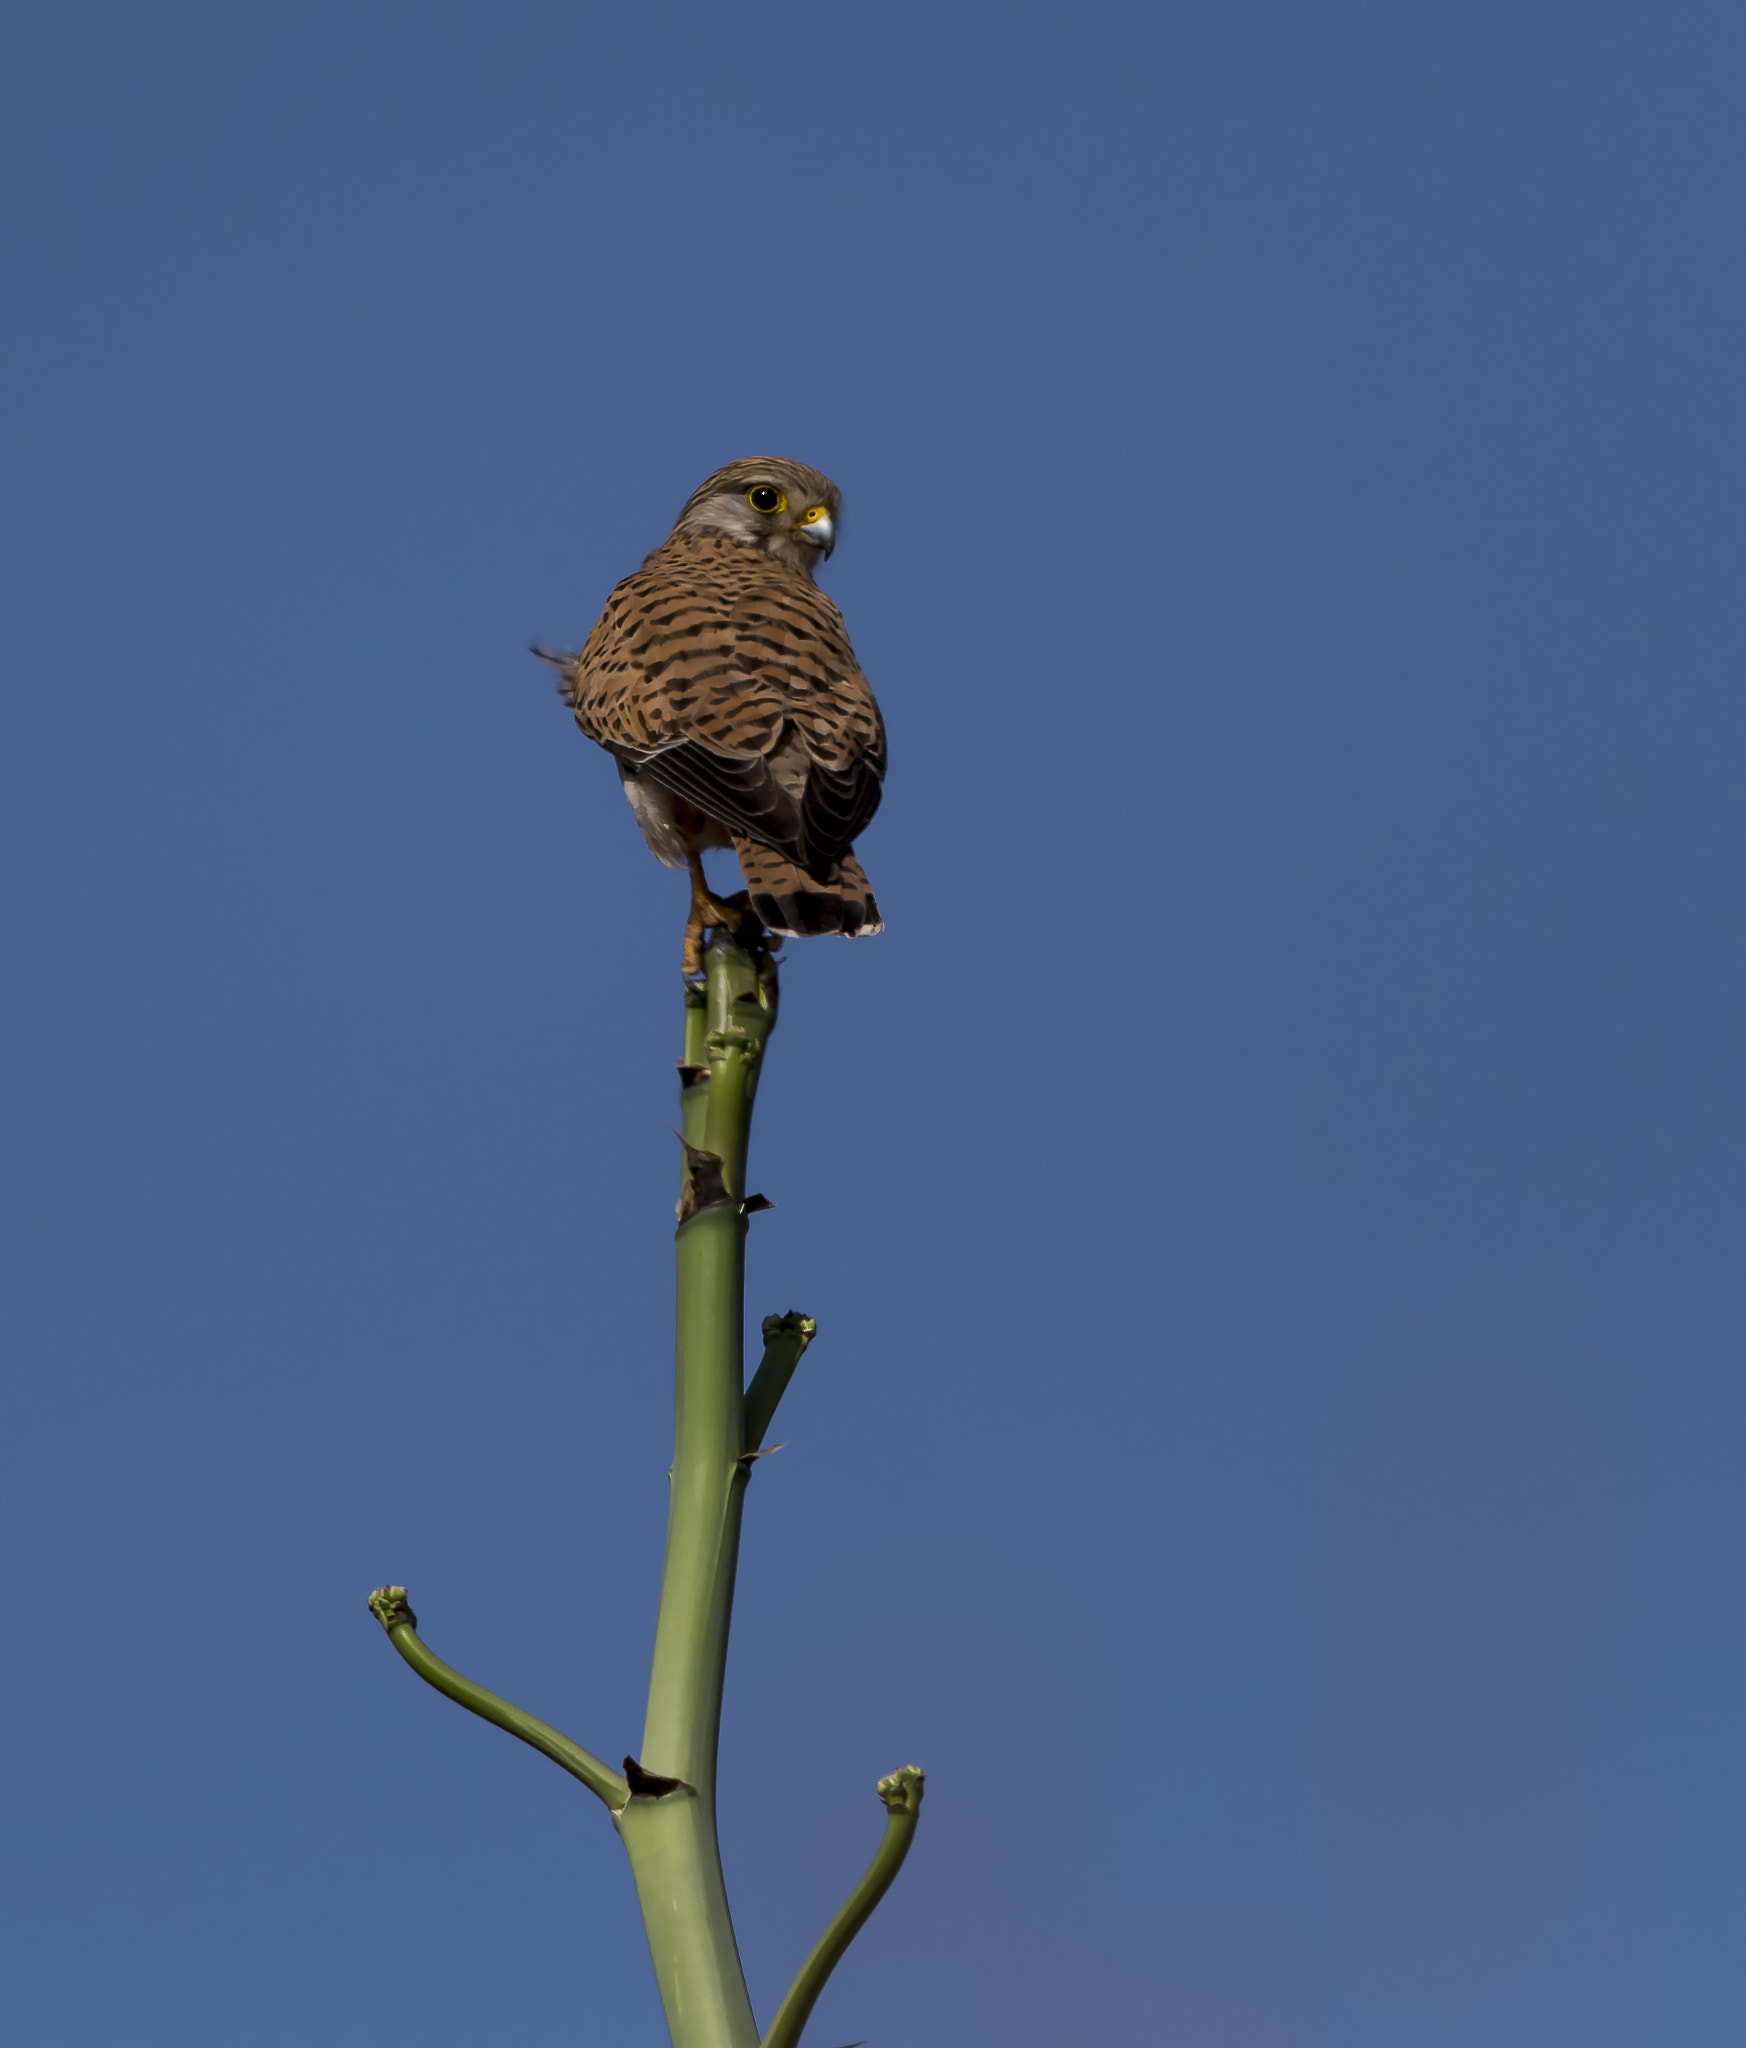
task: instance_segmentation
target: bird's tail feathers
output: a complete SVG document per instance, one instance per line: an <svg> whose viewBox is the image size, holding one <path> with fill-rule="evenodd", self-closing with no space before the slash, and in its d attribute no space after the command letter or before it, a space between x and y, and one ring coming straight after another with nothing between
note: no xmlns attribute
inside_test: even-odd
<svg viewBox="0 0 1746 2048"><path fill-rule="evenodd" d="M799 936L827 935L870 936L884 929L869 882L852 850L817 874L810 873L767 846L736 834L733 841L753 910L771 931Z"/></svg>

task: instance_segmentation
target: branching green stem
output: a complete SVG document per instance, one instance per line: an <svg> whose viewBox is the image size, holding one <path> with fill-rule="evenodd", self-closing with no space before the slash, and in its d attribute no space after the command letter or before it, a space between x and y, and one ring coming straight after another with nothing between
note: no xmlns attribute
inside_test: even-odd
<svg viewBox="0 0 1746 2048"><path fill-rule="evenodd" d="M766 1317L761 1329L766 1343L762 1360L744 1396L742 1437L745 1453L760 1449L775 1411L800 1360L816 1333L816 1320L792 1311L782 1317Z"/></svg>
<svg viewBox="0 0 1746 2048"><path fill-rule="evenodd" d="M763 1359L749 1388L743 1383L744 1256L749 1200L745 1175L751 1112L765 1046L776 1021L777 975L768 951L717 928L708 935L703 987L687 989L680 1116L685 1155L676 1243L677 1305L675 1439L665 1556L641 1756L621 1775L554 1729L455 1672L422 1645L403 1587L382 1588L369 1602L401 1657L433 1687L550 1757L603 1799L628 1852L673 2048L761 2048L728 1909L716 1831L715 1784L721 1705L742 1512L750 1467L815 1327L811 1318L794 1313L765 1320ZM807 1959L763 2040L762 2048L794 2048L825 1981L890 1884L907 1853L919 1810L923 1773L908 1766L878 1786L889 1816L885 1837L866 1874Z"/></svg>
<svg viewBox="0 0 1746 2048"><path fill-rule="evenodd" d="M369 1604L403 1659L426 1682L475 1714L518 1737L575 1777L613 1810L621 1809L630 1797L628 1782L618 1772L547 1724L463 1676L431 1652L420 1639L404 1587L384 1587L371 1594Z"/></svg>
<svg viewBox="0 0 1746 2048"><path fill-rule="evenodd" d="M909 1851L919 1815L925 1775L918 1767L906 1766L879 1782L878 1793L889 1814L885 1834L868 1869L803 1964L763 2038L761 2048L795 2048L817 1999L838 1962L889 1888Z"/></svg>

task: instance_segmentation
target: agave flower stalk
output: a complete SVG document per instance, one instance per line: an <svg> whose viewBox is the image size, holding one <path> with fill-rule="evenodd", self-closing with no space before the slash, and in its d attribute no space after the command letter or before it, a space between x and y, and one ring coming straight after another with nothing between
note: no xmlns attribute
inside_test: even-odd
<svg viewBox="0 0 1746 2048"><path fill-rule="evenodd" d="M384 1587L369 1602L403 1659L434 1688L548 1756L602 1800L627 1851L673 2048L795 2048L826 1979L895 1876L910 1846L919 1812L924 1774L910 1766L879 1782L887 1830L870 1866L811 1952L761 2038L735 1943L718 1848L715 1789L720 1717L742 1512L749 1478L782 1395L815 1332L811 1318L794 1313L765 1319L763 1360L747 1386L743 1355L745 1243L749 1216L767 1204L747 1194L746 1163L754 1095L778 1005L777 967L761 937L748 930L710 933L702 986L687 988L680 1107L684 1161L678 1223L675 1437L665 1555L642 1747L619 1772L557 1730L459 1674L425 1647L403 1587Z"/></svg>

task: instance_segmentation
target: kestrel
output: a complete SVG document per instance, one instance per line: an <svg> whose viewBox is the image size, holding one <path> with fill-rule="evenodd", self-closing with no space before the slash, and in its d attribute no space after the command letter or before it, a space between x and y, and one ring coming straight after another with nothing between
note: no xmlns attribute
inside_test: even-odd
<svg viewBox="0 0 1746 2048"><path fill-rule="evenodd" d="M882 928L874 896L851 844L879 807L887 750L879 708L857 664L839 611L812 579L834 547L841 495L827 476L790 460L748 458L716 471L691 495L667 540L614 589L579 655L547 655L559 671L559 690L584 733L613 756L644 839L665 866L689 869L692 896L682 959L687 975L700 971L705 927L738 924L745 903L771 931L796 935L872 935ZM699 857L705 848L731 846L737 854L748 897L724 904L708 891Z"/></svg>

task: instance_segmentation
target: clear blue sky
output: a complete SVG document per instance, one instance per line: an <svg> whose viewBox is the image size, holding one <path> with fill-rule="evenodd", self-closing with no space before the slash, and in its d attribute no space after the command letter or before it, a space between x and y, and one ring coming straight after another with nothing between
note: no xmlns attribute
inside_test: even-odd
<svg viewBox="0 0 1746 2048"><path fill-rule="evenodd" d="M372 1585L408 1582L434 1648L613 1757L638 1739L665 1502L680 884L646 856L607 762L574 732L525 642L576 642L707 470L744 453L793 454L842 484L844 537L826 574L890 720L889 797L863 847L889 933L794 947L756 1145L752 1309L810 1309L823 1329L751 1495L724 1740L724 1841L751 1987L763 2015L878 1838L877 1775L918 1760L931 1790L911 1867L832 1985L810 2038L891 2048L1735 2048L1746 2035L1741 1216L1745 23L1718 4L1022 6L87 5L15 5L0 32L5 287L6 1412L0 1438L5 1650L5 2034L24 2048L658 2045L661 2024L620 1848L581 1788L417 1685L364 1611Z"/></svg>

